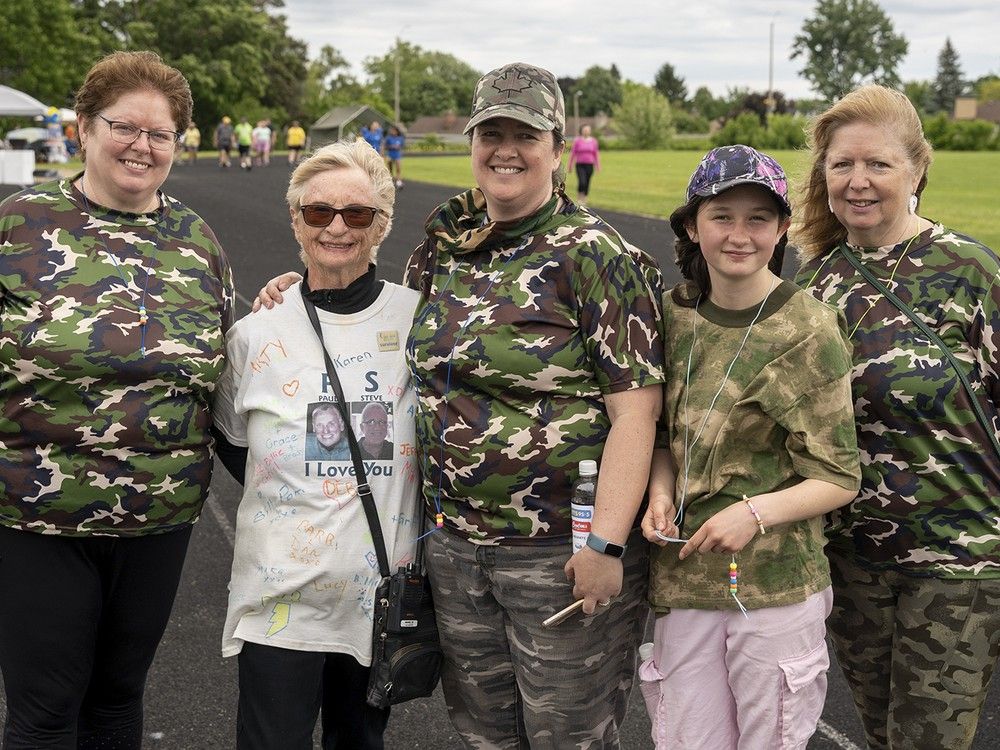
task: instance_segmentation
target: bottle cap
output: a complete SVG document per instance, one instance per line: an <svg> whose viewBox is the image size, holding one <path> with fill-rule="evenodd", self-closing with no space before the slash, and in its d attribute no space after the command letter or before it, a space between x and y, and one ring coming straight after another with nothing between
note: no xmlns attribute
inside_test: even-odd
<svg viewBox="0 0 1000 750"><path fill-rule="evenodd" d="M581 460L579 466L579 474L582 476L596 476L598 472L597 462L594 460Z"/></svg>

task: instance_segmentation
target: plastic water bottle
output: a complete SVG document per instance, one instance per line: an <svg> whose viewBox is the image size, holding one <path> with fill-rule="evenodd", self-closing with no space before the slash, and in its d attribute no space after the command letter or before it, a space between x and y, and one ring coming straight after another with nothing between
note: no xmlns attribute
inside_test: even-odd
<svg viewBox="0 0 1000 750"><path fill-rule="evenodd" d="M579 465L579 477L573 487L571 503L572 533L573 553L580 551L586 545L586 541L591 529L591 524L594 512L597 478L597 462L593 460L582 460Z"/></svg>

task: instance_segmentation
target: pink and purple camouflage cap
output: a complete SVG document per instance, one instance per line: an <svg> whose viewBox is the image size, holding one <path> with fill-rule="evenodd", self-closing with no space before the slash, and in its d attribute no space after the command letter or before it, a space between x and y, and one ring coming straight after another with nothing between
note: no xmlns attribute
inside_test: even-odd
<svg viewBox="0 0 1000 750"><path fill-rule="evenodd" d="M542 131L565 131L565 108L563 95L554 75L547 70L524 63L510 63L488 73L481 78L476 86L470 119L464 130L467 135L476 125L491 118L504 117L513 119Z"/></svg>
<svg viewBox="0 0 1000 750"><path fill-rule="evenodd" d="M694 196L711 197L738 185L747 184L760 185L772 193L787 213L791 215L786 176L780 164L771 157L749 146L738 144L713 149L705 155L689 181L685 197L689 203Z"/></svg>

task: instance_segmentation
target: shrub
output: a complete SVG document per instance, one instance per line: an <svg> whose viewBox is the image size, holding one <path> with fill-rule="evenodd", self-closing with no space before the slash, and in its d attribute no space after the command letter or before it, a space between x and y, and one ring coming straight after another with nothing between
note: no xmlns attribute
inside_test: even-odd
<svg viewBox="0 0 1000 750"><path fill-rule="evenodd" d="M705 134L709 132L710 126L708 119L702 116L678 109L674 109L672 113L673 115L673 122L676 132L680 134Z"/></svg>
<svg viewBox="0 0 1000 750"><path fill-rule="evenodd" d="M784 114L773 114L768 121L768 126L764 133L762 144L763 150L795 150L804 147L806 142L806 135L805 131L806 121L803 117Z"/></svg>
<svg viewBox="0 0 1000 750"><path fill-rule="evenodd" d="M449 142L434 133L429 133L418 139L408 142L407 147L411 150L416 152L435 153L443 152L456 153L468 152L469 148L466 141L458 142Z"/></svg>
<svg viewBox="0 0 1000 750"><path fill-rule="evenodd" d="M944 112L923 119L924 134L933 147L938 150L971 151L1000 149L1000 135L998 135L998 126L985 120L950 120Z"/></svg>
<svg viewBox="0 0 1000 750"><path fill-rule="evenodd" d="M757 115L750 112L744 112L728 120L725 124L712 138L712 143L714 147L738 144L743 144L757 148L762 146L764 139L764 129Z"/></svg>
<svg viewBox="0 0 1000 750"><path fill-rule="evenodd" d="M997 139L996 134L997 126L985 120L973 120L969 121L954 121L950 123L951 134L949 150L962 151L977 151L993 149L997 148Z"/></svg>
<svg viewBox="0 0 1000 750"><path fill-rule="evenodd" d="M624 88L621 104L614 105L612 109L617 128L633 148L645 150L652 150L664 148L673 136L672 117L669 103L660 93L647 86L632 84Z"/></svg>
<svg viewBox="0 0 1000 750"><path fill-rule="evenodd" d="M932 116L923 118L923 128L925 137L935 149L944 150L949 149L950 139L949 119L943 112Z"/></svg>

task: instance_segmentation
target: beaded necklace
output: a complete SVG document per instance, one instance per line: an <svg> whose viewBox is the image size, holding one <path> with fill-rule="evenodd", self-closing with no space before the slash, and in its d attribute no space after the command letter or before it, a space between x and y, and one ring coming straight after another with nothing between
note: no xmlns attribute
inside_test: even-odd
<svg viewBox="0 0 1000 750"><path fill-rule="evenodd" d="M702 436L712 411L726 384L734 367L746 345L753 327L761 316L768 299L778 280L774 278L755 315L748 326L736 353L727 368L721 383L711 400L692 441L689 442L690 433L689 428L688 410L693 354L697 340L698 309L701 299L699 295L692 318L692 339L687 360L683 411L684 417L684 446L683 479L680 503L673 522L679 527L683 520L691 461L691 452ZM748 617L747 610L737 597L738 585L738 565L734 552L729 568L728 590L743 614Z"/></svg>
<svg viewBox="0 0 1000 750"><path fill-rule="evenodd" d="M153 243L153 255L150 257L148 265L144 264L145 276L138 307L140 331L140 350L142 357L146 356L145 342L148 322L149 320L145 304L152 263L159 248L159 244ZM114 254L110 252L105 242L95 235L105 254L109 257L122 280L127 290L131 282L134 286L135 273L130 280L126 278L123 268ZM79 181L79 188L88 212L93 215L93 208L86 193L84 185L84 178L82 175ZM136 247L132 245L137 255L141 255Z"/></svg>

